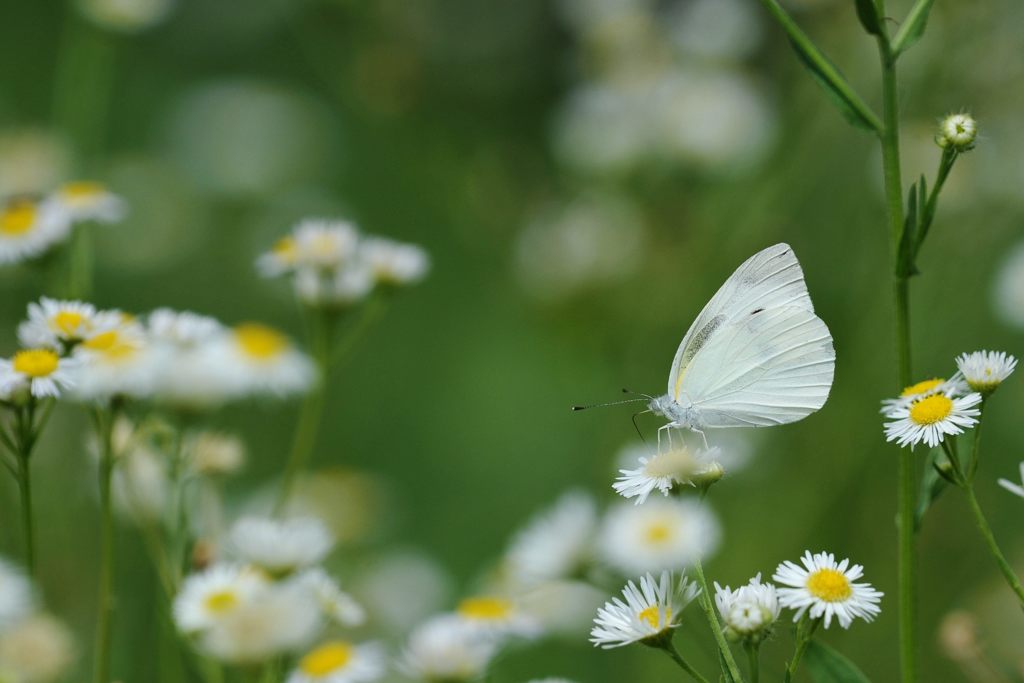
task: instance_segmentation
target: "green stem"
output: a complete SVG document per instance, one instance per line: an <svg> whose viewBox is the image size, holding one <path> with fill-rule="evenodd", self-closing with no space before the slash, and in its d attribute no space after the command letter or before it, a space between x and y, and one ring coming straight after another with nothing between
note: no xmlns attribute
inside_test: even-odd
<svg viewBox="0 0 1024 683"><path fill-rule="evenodd" d="M982 421L985 401L984 397L979 407L982 413L977 424L975 425L973 443L970 460L968 465L966 478L968 485L972 485L980 462L980 453L981 437Z"/></svg>
<svg viewBox="0 0 1024 683"><path fill-rule="evenodd" d="M814 70L840 95L875 132L881 135L883 130L882 123L871 109L861 98L834 66L821 52L811 39L799 27L777 0L760 0L762 4L783 28L800 53L813 63Z"/></svg>
<svg viewBox="0 0 1024 683"><path fill-rule="evenodd" d="M730 648L724 636L723 631L716 615L711 593L703 571L700 559L695 562L694 570L701 588L701 594L699 600L712 631L730 677L737 683L741 683L743 680Z"/></svg>
<svg viewBox="0 0 1024 683"><path fill-rule="evenodd" d="M93 237L90 225L83 224L74 227L69 257L68 274L68 290L69 298L76 300L88 299L91 295L93 287Z"/></svg>
<svg viewBox="0 0 1024 683"><path fill-rule="evenodd" d="M914 512L916 497L916 463L911 449L902 449L899 453L898 478L898 496L899 620L901 675L903 683L911 683L917 679L916 586ZM878 50L882 74L883 113L884 125L881 136L885 195L889 224L890 252L894 273L899 272L899 256L904 220L902 198L899 127L899 100L896 65L887 34L884 30L877 38ZM908 386L911 381L911 352L909 314L909 282L906 276L894 276L894 300L899 387ZM885 1L877 0L879 16L885 16Z"/></svg>
<svg viewBox="0 0 1024 683"><path fill-rule="evenodd" d="M759 683L759 654L760 644L749 644L749 643L744 646L747 653L750 678L750 683Z"/></svg>
<svg viewBox="0 0 1024 683"><path fill-rule="evenodd" d="M969 482L962 486L979 531L985 541L989 551L1011 589L1015 592L1019 601L1024 607L1024 588L1012 567L1005 558L998 545L976 497L973 486Z"/></svg>
<svg viewBox="0 0 1024 683"><path fill-rule="evenodd" d="M20 493L26 569L30 576L35 576L35 553L33 512L29 458L27 453L18 453L18 484Z"/></svg>
<svg viewBox="0 0 1024 683"><path fill-rule="evenodd" d="M112 631L115 598L113 588L114 540L112 501L112 476L114 464L114 456L112 446L112 433L114 422L113 410L105 414L98 409L95 418L101 449L99 476L100 510L101 515L100 532L100 580L98 592L98 611L95 648L94 683L109 683L111 679Z"/></svg>
<svg viewBox="0 0 1024 683"><path fill-rule="evenodd" d="M674 662L694 679L700 683L711 683L682 657L677 650L672 642L668 641L662 648Z"/></svg>
<svg viewBox="0 0 1024 683"><path fill-rule="evenodd" d="M794 654L786 668L784 679L785 683L791 683L807 648L812 638L814 633L821 622L821 619L808 620L806 613L797 628L797 641Z"/></svg>

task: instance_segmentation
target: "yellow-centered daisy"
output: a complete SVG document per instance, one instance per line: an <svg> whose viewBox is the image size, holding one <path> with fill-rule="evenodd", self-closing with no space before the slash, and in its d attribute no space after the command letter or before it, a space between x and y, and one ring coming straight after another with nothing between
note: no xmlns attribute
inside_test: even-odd
<svg viewBox="0 0 1024 683"><path fill-rule="evenodd" d="M835 618L843 628L848 628L856 617L870 622L880 611L878 604L883 594L866 583L855 583L863 574L863 568L859 565L850 566L848 558L837 563L832 553L822 552L812 555L808 550L801 559L802 566L786 561L779 565L772 579L782 585L777 591L779 604L783 607L795 610L794 621L798 621L807 612L811 619L823 619L823 626L827 629Z"/></svg>

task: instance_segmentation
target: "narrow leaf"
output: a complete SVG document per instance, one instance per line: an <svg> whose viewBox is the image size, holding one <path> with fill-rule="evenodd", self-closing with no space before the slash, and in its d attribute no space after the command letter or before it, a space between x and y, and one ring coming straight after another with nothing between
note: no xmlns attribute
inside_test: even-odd
<svg viewBox="0 0 1024 683"><path fill-rule="evenodd" d="M898 260L896 268L896 276L903 278L909 277L918 273L915 262L918 240L918 193L916 184L911 186L908 195L908 205L902 233L899 245Z"/></svg>
<svg viewBox="0 0 1024 683"><path fill-rule="evenodd" d="M932 505L948 487L948 483L953 483L946 477L948 476L940 467L938 460L938 450L932 449L926 459L926 466L923 473L918 502L915 512L914 526L915 532L920 530L925 516Z"/></svg>
<svg viewBox="0 0 1024 683"><path fill-rule="evenodd" d="M860 669L847 658L832 648L816 640L812 640L809 645L804 657L804 664L815 683L870 683L870 681Z"/></svg>
<svg viewBox="0 0 1024 683"><path fill-rule="evenodd" d="M892 53L894 57L905 51L921 38L925 31L930 11L935 0L918 0L904 21L892 42Z"/></svg>
<svg viewBox="0 0 1024 683"><path fill-rule="evenodd" d="M816 81L821 85L848 122L857 127L873 131L878 129L876 124L864 116L847 94L838 88L821 69L813 57L796 41L791 40L790 43L797 54L801 63L809 70Z"/></svg>
<svg viewBox="0 0 1024 683"><path fill-rule="evenodd" d="M877 8L873 0L854 0L858 17L862 25L867 32L872 35L881 35L881 22L877 12Z"/></svg>
<svg viewBox="0 0 1024 683"><path fill-rule="evenodd" d="M722 679L723 683L739 683L734 680L731 674L727 663L722 652L719 650L718 656L722 674Z"/></svg>

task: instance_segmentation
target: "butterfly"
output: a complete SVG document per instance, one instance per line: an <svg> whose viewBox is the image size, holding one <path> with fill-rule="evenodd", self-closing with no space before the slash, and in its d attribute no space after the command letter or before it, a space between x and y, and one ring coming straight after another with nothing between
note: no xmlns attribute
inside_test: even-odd
<svg viewBox="0 0 1024 683"><path fill-rule="evenodd" d="M670 421L658 431L675 428L702 433L705 429L772 426L795 422L822 408L828 397L834 378L835 352L829 328L814 312L801 268L790 246L782 243L766 248L748 259L729 277L696 318L678 348L671 367L667 394L651 398L647 408Z"/></svg>

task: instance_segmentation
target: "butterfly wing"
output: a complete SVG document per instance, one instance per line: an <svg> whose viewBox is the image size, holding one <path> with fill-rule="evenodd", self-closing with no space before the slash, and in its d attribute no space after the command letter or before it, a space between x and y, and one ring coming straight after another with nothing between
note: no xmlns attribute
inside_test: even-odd
<svg viewBox="0 0 1024 683"><path fill-rule="evenodd" d="M813 307L805 284L802 270L790 246L783 242L762 250L745 261L725 282L700 313L686 334L677 350L669 377L668 394L678 401L682 390L682 381L689 365L697 354L721 329L759 311L782 307L796 307L813 313Z"/></svg>
<svg viewBox="0 0 1024 683"><path fill-rule="evenodd" d="M690 361L682 391L682 401L694 405L703 427L768 426L795 422L820 409L827 400L834 377L835 355L832 337L825 323L811 311L798 306L784 306L747 314L745 318L719 328L711 343L706 343Z"/></svg>

